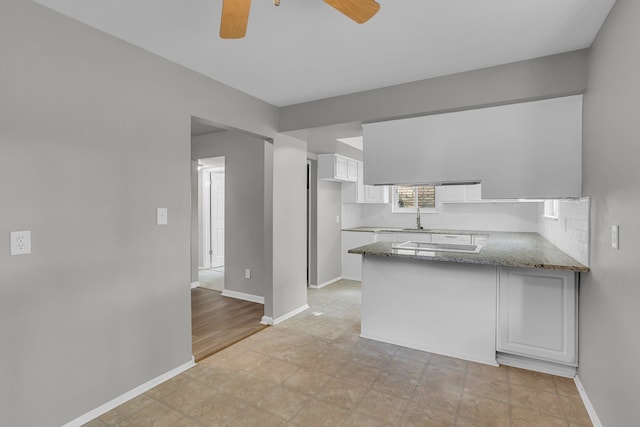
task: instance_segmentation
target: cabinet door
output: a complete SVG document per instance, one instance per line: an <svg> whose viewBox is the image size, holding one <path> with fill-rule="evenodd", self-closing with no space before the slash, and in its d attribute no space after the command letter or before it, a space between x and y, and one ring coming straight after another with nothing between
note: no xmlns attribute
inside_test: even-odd
<svg viewBox="0 0 640 427"><path fill-rule="evenodd" d="M365 190L364 179L363 164L361 161L357 161L357 168L357 203L365 203Z"/></svg>
<svg viewBox="0 0 640 427"><path fill-rule="evenodd" d="M397 233L376 233L375 236L375 240L376 242L381 241L395 242L395 237L393 236Z"/></svg>
<svg viewBox="0 0 640 427"><path fill-rule="evenodd" d="M336 155L335 158L335 177L339 179L344 179L344 180L348 179L348 160L347 158Z"/></svg>
<svg viewBox="0 0 640 427"><path fill-rule="evenodd" d="M445 186L440 186L436 187L437 197L437 201L442 203L459 202L465 202L465 185L447 185Z"/></svg>
<svg viewBox="0 0 640 427"><path fill-rule="evenodd" d="M388 186L372 186L364 185L365 198L365 202L370 203L389 203Z"/></svg>
<svg viewBox="0 0 640 427"><path fill-rule="evenodd" d="M374 242L374 232L364 232L342 231L342 278L352 280L361 280L362 268L362 255L356 254L349 254L347 250L351 249L369 244Z"/></svg>
<svg viewBox="0 0 640 427"><path fill-rule="evenodd" d="M355 160L351 159L347 159L347 179L349 180L356 181L358 178L358 162Z"/></svg>
<svg viewBox="0 0 640 427"><path fill-rule="evenodd" d="M467 202L472 201L478 201L482 200L481 193L481 184L476 184L472 185L466 185L465 188L465 199Z"/></svg>
<svg viewBox="0 0 640 427"><path fill-rule="evenodd" d="M552 270L511 268L501 267L499 279L498 342L497 351L577 366L576 334L576 281L574 272Z"/></svg>

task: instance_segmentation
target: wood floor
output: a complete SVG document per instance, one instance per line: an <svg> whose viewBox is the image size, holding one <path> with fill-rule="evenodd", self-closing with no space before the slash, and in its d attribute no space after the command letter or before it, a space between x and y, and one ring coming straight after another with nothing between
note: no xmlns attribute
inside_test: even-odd
<svg viewBox="0 0 640 427"><path fill-rule="evenodd" d="M192 349L195 360L197 362L251 335L267 327L259 323L264 313L264 305L222 296L220 292L198 287L191 290L192 320Z"/></svg>

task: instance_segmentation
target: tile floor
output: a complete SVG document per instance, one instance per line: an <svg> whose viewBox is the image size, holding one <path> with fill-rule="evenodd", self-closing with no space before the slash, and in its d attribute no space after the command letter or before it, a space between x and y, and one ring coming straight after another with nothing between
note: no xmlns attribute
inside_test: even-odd
<svg viewBox="0 0 640 427"><path fill-rule="evenodd" d="M592 425L572 380L508 367L497 368L359 338L360 283L350 281L341 281L319 290L309 289L309 310L279 325L267 329L202 361L195 367L113 410L88 424L92 426L305 426L367 426L514 426L575 427Z"/></svg>

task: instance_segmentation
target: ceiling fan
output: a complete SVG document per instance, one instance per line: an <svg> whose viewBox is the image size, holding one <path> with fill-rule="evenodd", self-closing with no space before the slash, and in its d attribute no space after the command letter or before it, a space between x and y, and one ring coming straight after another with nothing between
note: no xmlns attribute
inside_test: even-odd
<svg viewBox="0 0 640 427"><path fill-rule="evenodd" d="M232 39L243 38L246 33L247 26L250 8L251 0L223 0L222 15L220 29L220 37L224 39ZM377 13L380 8L380 4L374 0L322 0L359 24L366 22ZM275 6L279 6L281 0L273 0Z"/></svg>

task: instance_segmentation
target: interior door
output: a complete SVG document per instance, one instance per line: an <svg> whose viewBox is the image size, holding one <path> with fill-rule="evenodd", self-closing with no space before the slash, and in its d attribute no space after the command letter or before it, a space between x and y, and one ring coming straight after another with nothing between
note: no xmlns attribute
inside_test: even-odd
<svg viewBox="0 0 640 427"><path fill-rule="evenodd" d="M211 173L211 228L211 268L219 267L224 265L224 229L225 225L224 221L225 201L225 175L224 171L215 171Z"/></svg>

